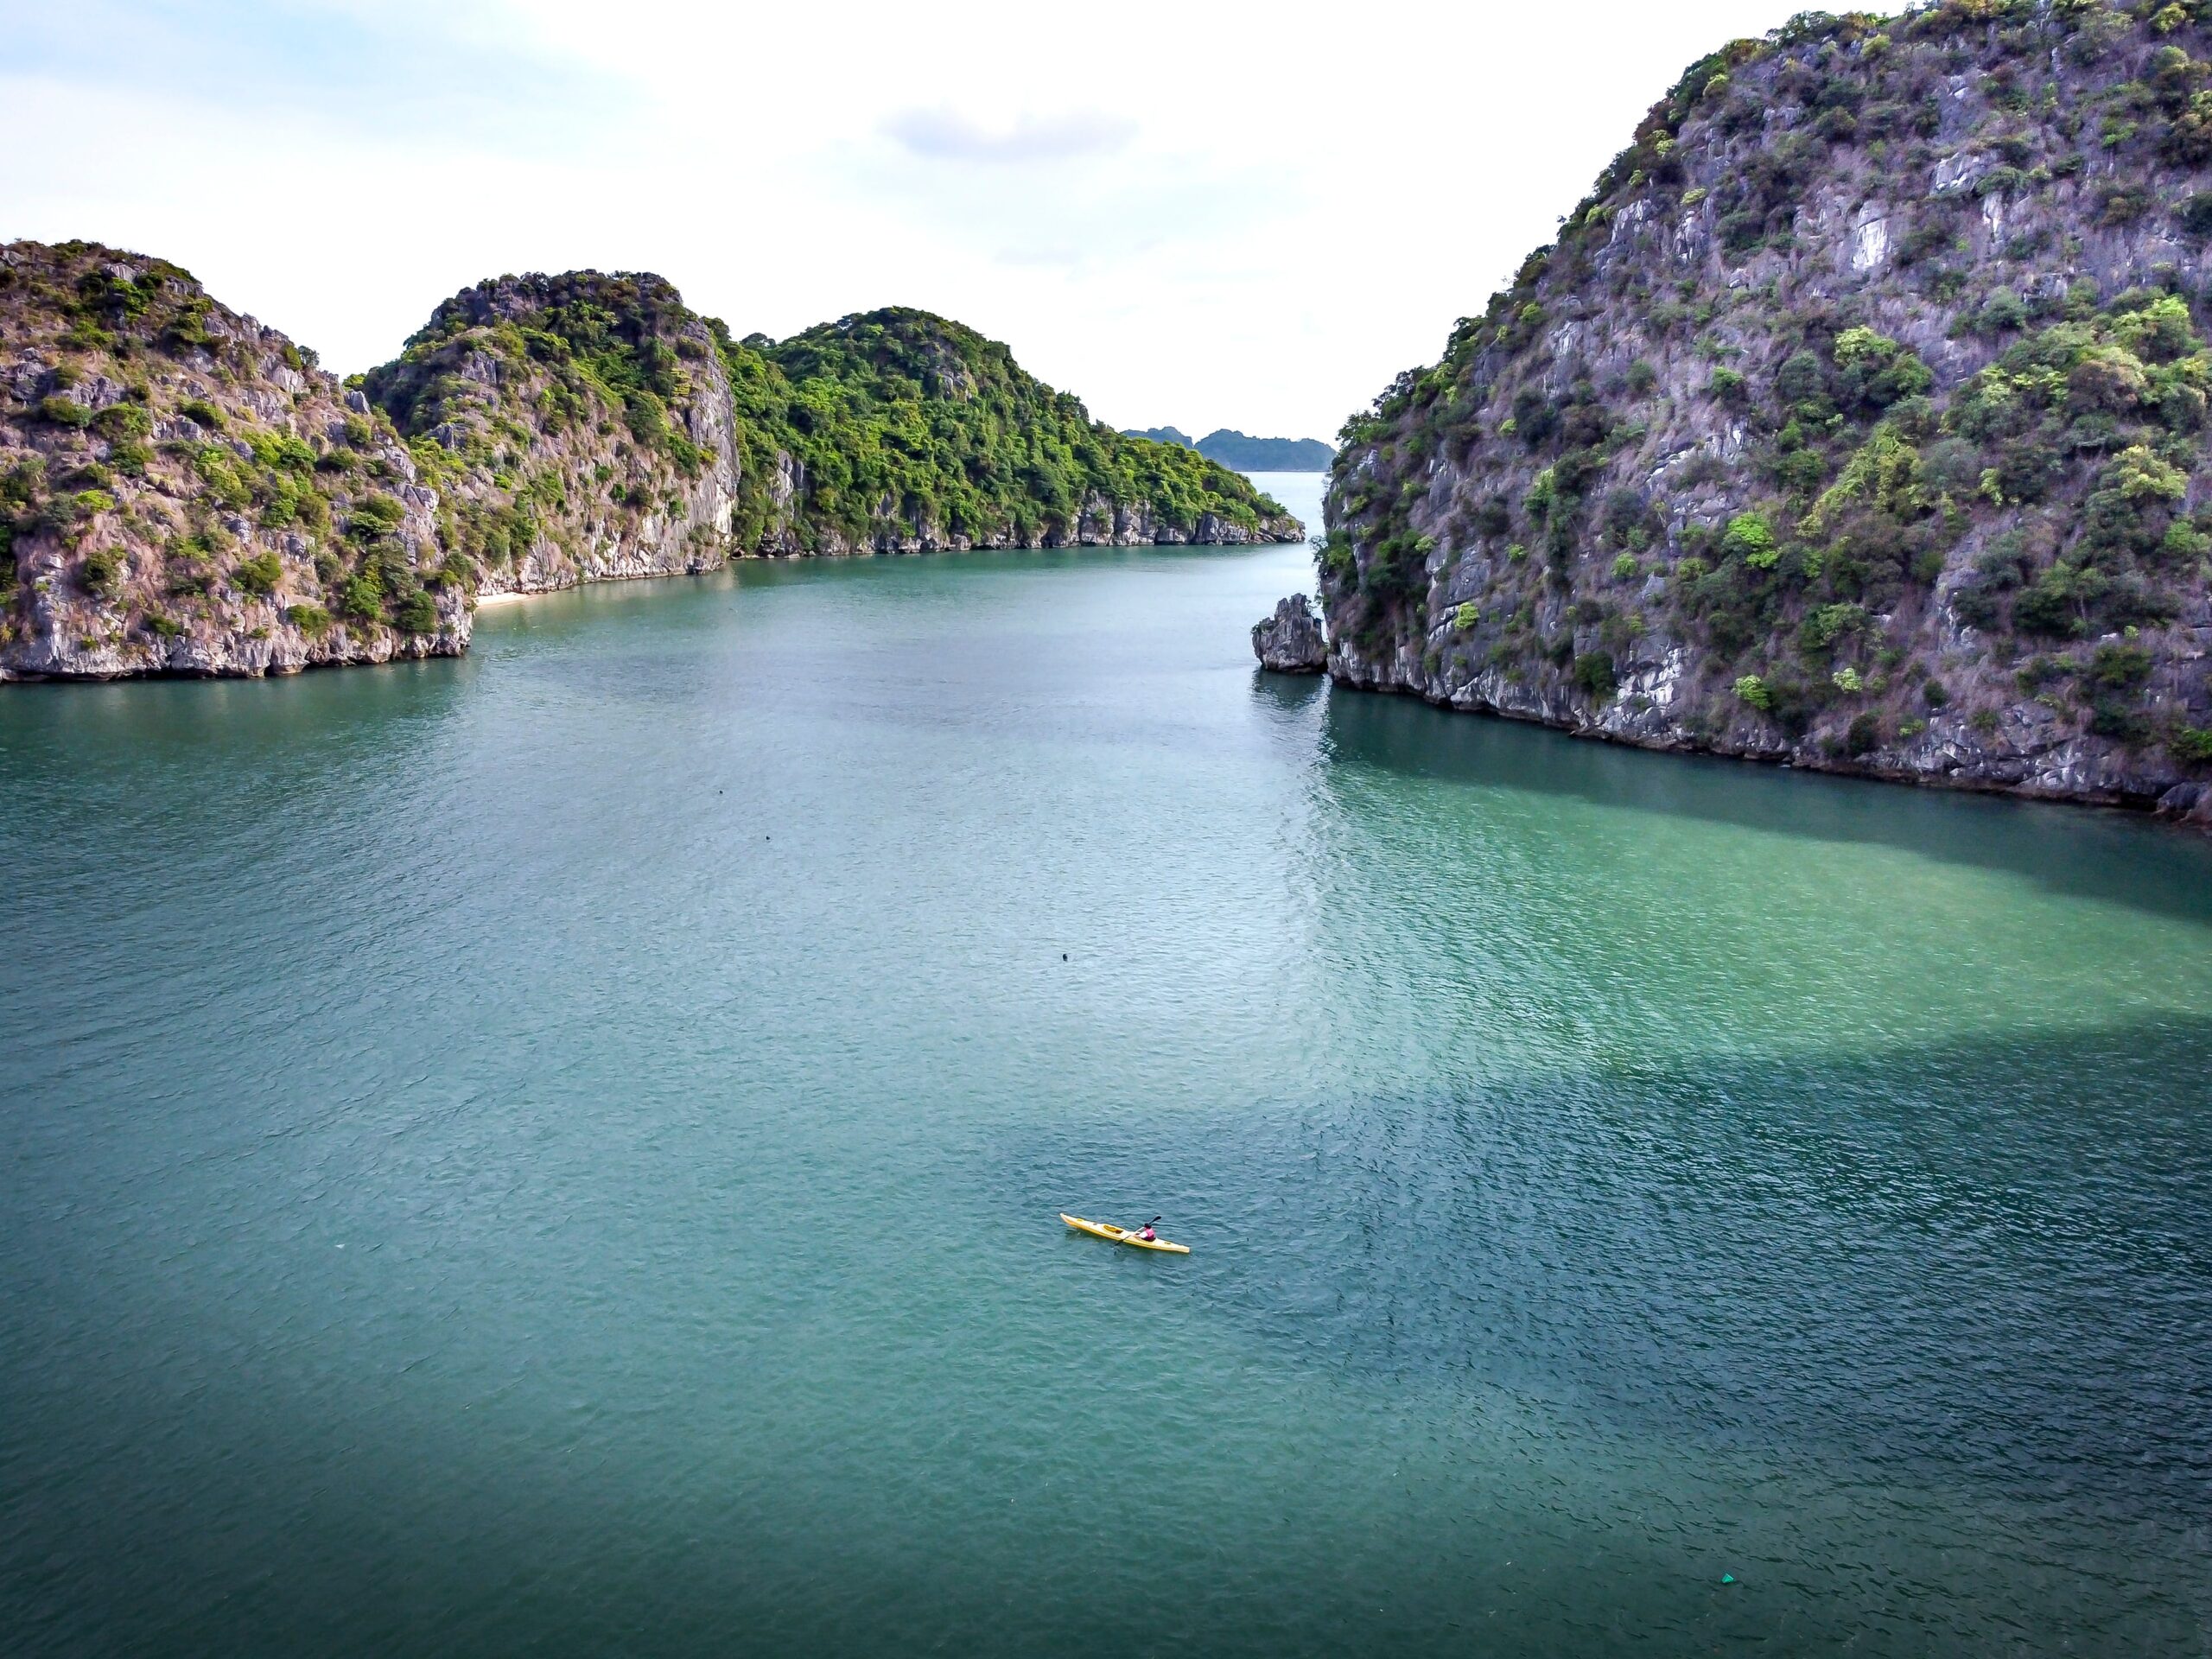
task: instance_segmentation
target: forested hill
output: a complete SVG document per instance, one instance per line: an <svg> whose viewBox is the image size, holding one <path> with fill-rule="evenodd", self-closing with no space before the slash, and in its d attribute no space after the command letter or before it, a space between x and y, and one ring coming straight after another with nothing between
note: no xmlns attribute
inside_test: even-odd
<svg viewBox="0 0 2212 1659"><path fill-rule="evenodd" d="M764 376L761 397L741 397L741 416L807 471L807 512L821 537L973 543L1297 540L1304 528L1229 467L1175 446L1128 436L1091 419L1077 397L1046 386L1021 370L1005 346L927 312L894 308L846 318L773 343L753 336L731 350L755 353L783 377L782 387ZM890 500L889 529L868 507Z"/></svg>
<svg viewBox="0 0 2212 1659"><path fill-rule="evenodd" d="M1236 473L1180 448L1124 437L1020 371L1002 346L927 313L894 309L847 318L781 342L736 339L652 275L586 273L497 278L444 302L394 362L346 384L320 368L311 350L219 303L181 267L88 242L0 247L0 327L15 355L0 375L0 678L264 673L466 650L474 594L705 569L732 556L1009 546L1299 540L1303 528Z"/></svg>
<svg viewBox="0 0 2212 1659"><path fill-rule="evenodd" d="M2101 0L1952 0L1901 17L1804 16L1764 40L1738 41L1694 65L1514 283L1454 328L1439 363L1404 373L1344 429L1331 484L1321 583L1338 677L1634 741L2060 797L2192 806L2211 766L2212 474L2207 464L2206 238L2212 235L2212 46L2205 3L2118 5Z"/></svg>

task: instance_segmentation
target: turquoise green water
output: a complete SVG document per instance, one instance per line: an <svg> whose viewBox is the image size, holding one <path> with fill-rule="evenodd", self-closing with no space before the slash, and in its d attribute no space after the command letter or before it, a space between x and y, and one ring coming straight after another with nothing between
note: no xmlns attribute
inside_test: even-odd
<svg viewBox="0 0 2212 1659"><path fill-rule="evenodd" d="M2212 1653L2212 848L2126 819L1627 753L1253 672L1245 629L1306 571L1296 549L893 559L611 587L486 613L468 659L268 683L8 688L0 720L0 1646L32 1654L1038 1653ZM1055 1211L1164 1223L1190 1258L1147 1257L1066 1233Z"/></svg>

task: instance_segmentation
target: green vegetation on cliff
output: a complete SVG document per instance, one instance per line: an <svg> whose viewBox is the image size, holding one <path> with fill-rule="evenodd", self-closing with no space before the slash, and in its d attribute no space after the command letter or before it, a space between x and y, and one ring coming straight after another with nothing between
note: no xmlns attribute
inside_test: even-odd
<svg viewBox="0 0 2212 1659"><path fill-rule="evenodd" d="M664 280L648 275L583 273L498 278L444 301L397 359L361 378L362 391L406 436L425 480L437 490L447 554L480 583L502 588L551 586L595 576L699 568L719 560L729 525L725 501L731 454L728 401L715 334Z"/></svg>
<svg viewBox="0 0 2212 1659"><path fill-rule="evenodd" d="M2207 469L2207 235L2212 235L2212 5L2070 0L1950 0L1898 18L1811 14L1700 61L1648 116L1591 195L1479 316L1461 320L1438 365L1405 373L1343 432L1322 551L1324 593L1344 677L1629 739L2058 795L2144 800L2185 785L2206 763L2212 705L2202 663L2212 638L2212 469Z"/></svg>

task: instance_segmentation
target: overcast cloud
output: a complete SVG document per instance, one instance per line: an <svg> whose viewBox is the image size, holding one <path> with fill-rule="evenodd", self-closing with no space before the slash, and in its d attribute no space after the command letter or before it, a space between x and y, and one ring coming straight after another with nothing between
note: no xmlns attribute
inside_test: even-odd
<svg viewBox="0 0 2212 1659"><path fill-rule="evenodd" d="M1135 130L1133 122L1098 111L1079 111L1065 115L1018 114L1004 126L988 127L949 108L904 111L884 124L884 131L915 156L931 160L1008 163L1054 161L1083 155L1109 152L1124 146Z"/></svg>
<svg viewBox="0 0 2212 1659"><path fill-rule="evenodd" d="M1187 0L1088 9L948 0L927 7L832 0L789 8L599 0L0 0L0 90L15 137L0 174L0 235L99 239L178 260L218 293L353 370L385 359L448 293L488 274L580 266L658 270L736 332L781 334L855 310L895 302L943 311L1010 344L1023 364L1116 423L1325 436L1405 365L1433 359L1455 317L1474 310L1558 222L1686 64L1732 36L1771 29L1797 8L1787 0L1672 0L1669 4L1277 6L1267 11Z"/></svg>

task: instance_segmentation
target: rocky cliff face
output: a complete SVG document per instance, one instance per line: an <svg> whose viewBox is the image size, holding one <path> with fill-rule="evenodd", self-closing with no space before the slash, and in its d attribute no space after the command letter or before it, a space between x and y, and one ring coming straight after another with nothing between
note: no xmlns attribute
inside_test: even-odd
<svg viewBox="0 0 2212 1659"><path fill-rule="evenodd" d="M1900 19L1808 17L1694 65L1567 224L1480 316L1461 321L1437 365L1405 374L1345 429L1329 494L1321 581L1338 679L1632 742L2051 797L2211 810L2212 477L2207 461L2206 237L2212 234L2212 49L2202 4L2113 5L2102 0L1950 0Z"/></svg>
<svg viewBox="0 0 2212 1659"><path fill-rule="evenodd" d="M585 272L487 281L447 301L395 361L343 385L283 336L214 302L178 267L86 244L16 244L0 255L0 679L269 672L465 651L474 595L702 569L738 556L914 551L945 548L1296 540L1303 528L1235 474L1180 449L1123 437L1090 421L1080 403L1022 374L1003 346L925 312L889 311L849 318L783 342L734 340L655 276Z"/></svg>
<svg viewBox="0 0 2212 1659"><path fill-rule="evenodd" d="M163 673L252 674L461 652L470 635L465 588L443 561L434 518L438 504L388 422L276 332L217 304L177 267L87 244L12 244L0 255L0 679Z"/></svg>
<svg viewBox="0 0 2212 1659"><path fill-rule="evenodd" d="M731 391L715 334L655 276L582 273L502 278L467 289L443 303L397 360L366 375L363 391L411 442L424 473L439 487L441 536L480 594L547 591L587 581L699 571L728 557L740 480Z"/></svg>

